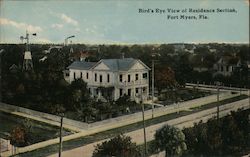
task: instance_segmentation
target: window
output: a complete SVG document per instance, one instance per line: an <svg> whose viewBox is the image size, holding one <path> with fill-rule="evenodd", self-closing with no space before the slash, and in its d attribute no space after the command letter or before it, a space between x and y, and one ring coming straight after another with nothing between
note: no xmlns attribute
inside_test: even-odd
<svg viewBox="0 0 250 157"><path fill-rule="evenodd" d="M147 79L147 73L143 73L143 78L146 79Z"/></svg>
<svg viewBox="0 0 250 157"><path fill-rule="evenodd" d="M97 82L97 74L95 72L95 82Z"/></svg>
<svg viewBox="0 0 250 157"><path fill-rule="evenodd" d="M80 76L81 80L83 75L81 71Z"/></svg>
<svg viewBox="0 0 250 157"><path fill-rule="evenodd" d="M229 66L226 66L226 70L228 73L229 69Z"/></svg>
<svg viewBox="0 0 250 157"><path fill-rule="evenodd" d="M135 74L135 80L138 80L138 74Z"/></svg>
<svg viewBox="0 0 250 157"><path fill-rule="evenodd" d="M119 93L121 97L123 95L123 91L124 90L120 89L120 93Z"/></svg>
<svg viewBox="0 0 250 157"><path fill-rule="evenodd" d="M118 76L120 77L120 82L122 82L122 75Z"/></svg>
<svg viewBox="0 0 250 157"><path fill-rule="evenodd" d="M137 87L136 89L136 94L140 93L139 92L139 89Z"/></svg>
<svg viewBox="0 0 250 157"><path fill-rule="evenodd" d="M76 78L76 73L74 71L74 81Z"/></svg>
<svg viewBox="0 0 250 157"><path fill-rule="evenodd" d="M130 75L128 75L128 82L130 82Z"/></svg>
<svg viewBox="0 0 250 157"><path fill-rule="evenodd" d="M221 71L223 71L223 66L221 66Z"/></svg>
<svg viewBox="0 0 250 157"><path fill-rule="evenodd" d="M67 78L69 75L68 71L66 74Z"/></svg>
<svg viewBox="0 0 250 157"><path fill-rule="evenodd" d="M107 82L110 82L110 76L111 75L107 74Z"/></svg>
<svg viewBox="0 0 250 157"><path fill-rule="evenodd" d="M87 80L88 78L88 73L87 71L86 78Z"/></svg>
<svg viewBox="0 0 250 157"><path fill-rule="evenodd" d="M102 84L102 75L101 76L100 74L99 79Z"/></svg>
<svg viewBox="0 0 250 157"><path fill-rule="evenodd" d="M131 89L128 89L128 96L131 96Z"/></svg>

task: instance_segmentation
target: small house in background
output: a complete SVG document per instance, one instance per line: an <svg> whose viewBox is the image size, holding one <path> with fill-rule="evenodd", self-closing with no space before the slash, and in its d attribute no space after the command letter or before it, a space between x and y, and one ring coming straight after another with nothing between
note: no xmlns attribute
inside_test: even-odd
<svg viewBox="0 0 250 157"><path fill-rule="evenodd" d="M106 100L105 96L108 90L104 90L109 88L110 95L112 100L116 100L124 95L128 95L131 99L137 102L141 101L147 101L149 94L149 72L150 68L143 63L143 62L138 59L128 58L123 58L121 59L103 59L98 62L74 61L67 69L67 76L65 73L65 79L70 83L77 79L82 79L87 83L87 87L92 97L93 97L99 100Z"/></svg>
<svg viewBox="0 0 250 157"><path fill-rule="evenodd" d="M79 60L81 61L85 61L87 57L91 56L93 55L89 52L85 51L81 51L80 53Z"/></svg>
<svg viewBox="0 0 250 157"><path fill-rule="evenodd" d="M93 52L87 51L80 51L78 52L72 53L70 56L70 60L75 61L86 61L86 60L88 57L93 56Z"/></svg>
<svg viewBox="0 0 250 157"><path fill-rule="evenodd" d="M228 56L224 56L222 57L215 63L213 67L215 72L214 75L215 76L219 74L223 75L224 76L231 76L233 74L234 70L240 67L241 65L241 60L237 57Z"/></svg>
<svg viewBox="0 0 250 157"><path fill-rule="evenodd" d="M17 64L11 64L13 65L9 67L9 69L11 73L15 73L19 71L20 70L21 70L20 66L15 65Z"/></svg>
<svg viewBox="0 0 250 157"><path fill-rule="evenodd" d="M209 58L205 56L195 55L191 58L191 63L193 67L193 70L199 72L203 72L212 71L213 69L213 59Z"/></svg>
<svg viewBox="0 0 250 157"><path fill-rule="evenodd" d="M204 58L202 57L198 59L193 63L193 70L199 72L204 72L209 70L209 66L204 62Z"/></svg>

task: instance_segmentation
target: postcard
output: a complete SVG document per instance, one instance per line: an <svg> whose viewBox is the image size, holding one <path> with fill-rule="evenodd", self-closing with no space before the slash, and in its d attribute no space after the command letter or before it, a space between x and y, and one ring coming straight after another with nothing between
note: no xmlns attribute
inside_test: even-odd
<svg viewBox="0 0 250 157"><path fill-rule="evenodd" d="M1 0L0 5L0 157L24 157L141 157L164 157L177 156L181 157L196 156L250 156L250 88L249 17L249 0L140 0L136 1L94 0L41 0L37 1L23 0Z"/></svg>

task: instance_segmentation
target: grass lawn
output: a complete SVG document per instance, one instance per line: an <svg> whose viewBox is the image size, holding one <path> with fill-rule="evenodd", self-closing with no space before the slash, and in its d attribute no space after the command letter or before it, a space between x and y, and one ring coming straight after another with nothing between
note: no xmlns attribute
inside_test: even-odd
<svg viewBox="0 0 250 157"><path fill-rule="evenodd" d="M199 98L207 96L212 94L211 91L207 91L195 89L180 88L182 89L175 90L177 91L171 90L164 91L158 96L159 98L159 102L157 103L160 103L164 105L167 105L175 103L176 101L180 102L190 100Z"/></svg>
<svg viewBox="0 0 250 157"><path fill-rule="evenodd" d="M32 144L58 137L59 135L59 127L54 126L44 123L31 120L28 120L19 116L3 112L0 111L0 137L6 139L8 139L11 131L16 127L28 122L32 127L31 132L32 136L31 134L32 139L30 142L30 144ZM63 136L65 136L71 134L71 132L64 130L63 131Z"/></svg>

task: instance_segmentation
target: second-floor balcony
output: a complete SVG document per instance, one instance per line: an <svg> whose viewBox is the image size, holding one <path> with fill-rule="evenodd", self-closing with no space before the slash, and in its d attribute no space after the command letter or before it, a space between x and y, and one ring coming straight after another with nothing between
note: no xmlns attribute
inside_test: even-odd
<svg viewBox="0 0 250 157"><path fill-rule="evenodd" d="M127 82L129 81L119 82L118 81L118 86L130 86L139 85L143 85L148 84L148 79L138 79L140 80L135 80L131 81Z"/></svg>

